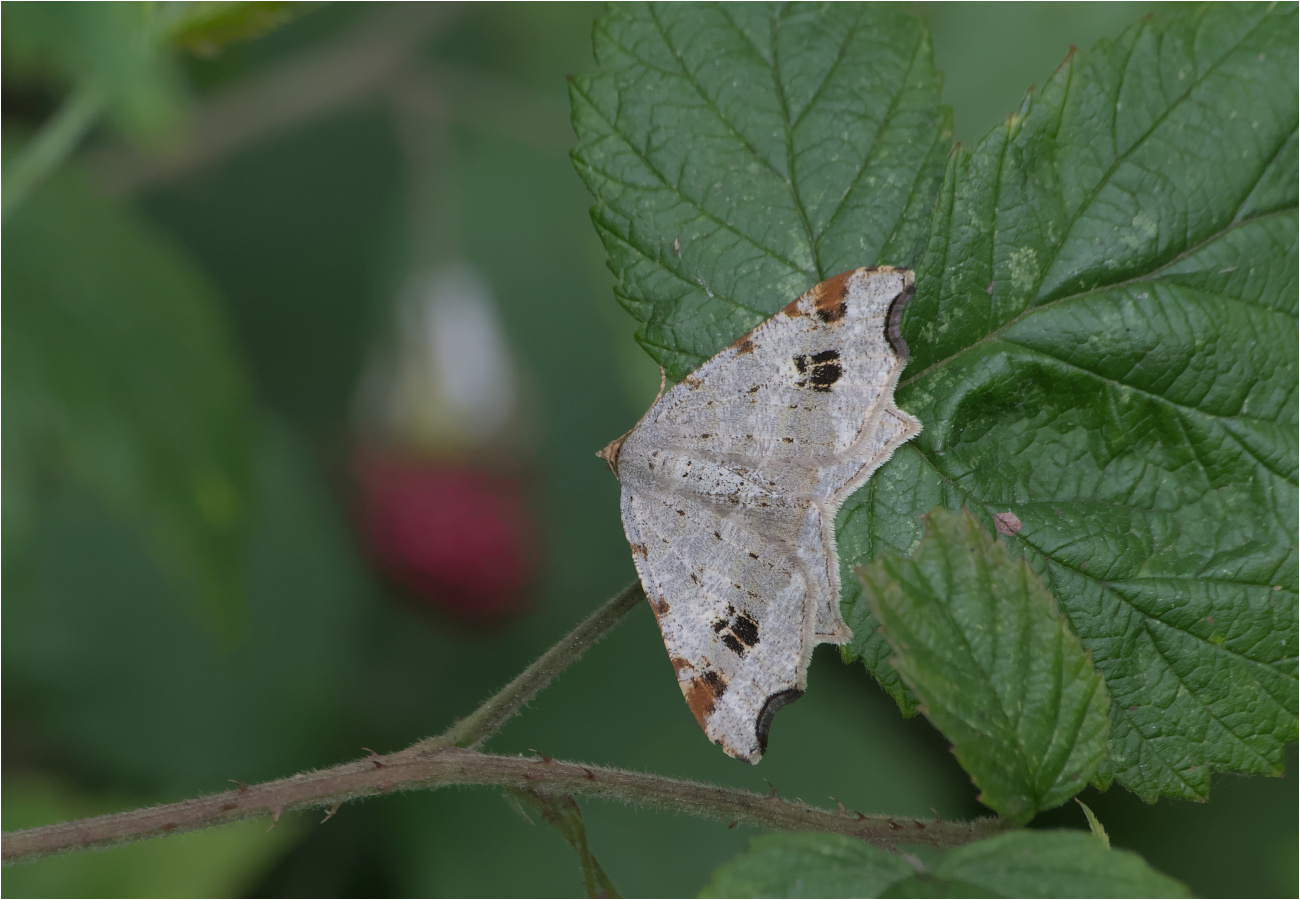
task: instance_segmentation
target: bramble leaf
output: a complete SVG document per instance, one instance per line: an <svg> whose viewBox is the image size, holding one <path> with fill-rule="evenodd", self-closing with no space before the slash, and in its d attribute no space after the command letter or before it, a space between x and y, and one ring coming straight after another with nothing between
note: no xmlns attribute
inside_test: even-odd
<svg viewBox="0 0 1300 900"><path fill-rule="evenodd" d="M921 20L890 5L618 4L596 25L595 52L602 73L573 79L573 125L581 141L572 158L598 203L591 213L617 279L616 296L638 323L637 339L675 381L820 280L846 270L879 263L913 265L919 254L949 146L952 115L938 105L940 78L934 68L929 35ZM907 702L906 688L886 666L873 670L900 703Z"/></svg>
<svg viewBox="0 0 1300 900"><path fill-rule="evenodd" d="M1041 581L1023 559L1012 559L1004 543L993 539L970 514L936 509L930 516L926 536L910 560L886 552L858 573L865 597L895 652L890 662L922 701L922 710L953 744L953 752L981 790L980 800L1006 818L1023 823L1038 812L1064 803L1085 787L1105 753L1108 701L1102 680Z"/></svg>
<svg viewBox="0 0 1300 900"><path fill-rule="evenodd" d="M899 856L845 836L820 834L780 834L755 838L749 852L716 870L702 897L1190 897L1186 886L1152 869L1133 852L1109 849L1093 836L1082 832L1017 831L980 841L947 852L930 865L910 864Z"/></svg>
<svg viewBox="0 0 1300 900"><path fill-rule="evenodd" d="M879 262L906 263L917 256L948 148L950 114L938 108L939 78L934 69L928 33L919 19L888 5L619 4L595 28L595 54L603 73L573 79L573 124L581 142L572 156L579 173L599 202L591 214L619 283L615 293L638 323L637 339L675 381L818 281L842 271Z"/></svg>
<svg viewBox="0 0 1300 900"><path fill-rule="evenodd" d="M1234 5L1209 7L1139 23L1114 42L1071 56L1017 117L951 161L903 330L914 353L897 399L924 422L923 434L897 454L888 475L856 497L843 531L863 547L910 547L921 535L917 514L935 506L968 506L986 519L1007 511L1017 516L1017 532L1006 541L1040 573L1103 676L1112 698L1110 758L1098 780L1115 778L1142 796L1206 797L1211 771L1279 774L1283 744L1296 738L1296 300L1296 8ZM857 633L875 631L861 598L846 592L847 617Z"/></svg>
<svg viewBox="0 0 1300 900"><path fill-rule="evenodd" d="M575 164L598 201L593 216L643 346L677 378L827 275L858 265L887 263L914 267L918 290L902 325L913 355L896 397L925 427L841 509L839 542L846 573L886 549L909 554L922 538L920 516L937 506L970 508L992 531L993 515L1013 513L1019 530L1006 541L1041 576L1103 676L1112 700L1111 736L1099 783L1116 779L1143 796L1206 797L1213 770L1278 774L1283 744L1296 738L1297 487L1297 8L1289 5L1216 5L1164 13L1085 53L1073 53L1023 109L974 148L951 155L922 253L910 236L929 203L930 165L943 150L945 128L924 27L897 8L840 6L619 6L596 29L599 74L574 81ZM848 655L863 659L906 711L912 700L884 660L888 652L860 592L846 574L842 608L856 636Z"/></svg>
<svg viewBox="0 0 1300 900"><path fill-rule="evenodd" d="M915 874L915 869L898 855L855 839L836 835L792 833L761 836L752 840L750 851L717 869L700 897L879 897L889 886Z"/></svg>

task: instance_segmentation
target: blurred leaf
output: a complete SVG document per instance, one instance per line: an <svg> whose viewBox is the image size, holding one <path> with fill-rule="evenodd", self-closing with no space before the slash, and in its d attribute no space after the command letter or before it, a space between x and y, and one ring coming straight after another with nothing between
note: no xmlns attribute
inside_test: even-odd
<svg viewBox="0 0 1300 900"><path fill-rule="evenodd" d="M250 425L247 387L211 288L176 249L120 204L93 196L75 173L50 180L7 225L4 289L3 429L6 539L24 533L39 480L64 468L140 529L163 568L191 580L214 609L226 607L239 596L238 556L247 518Z"/></svg>
<svg viewBox="0 0 1300 900"><path fill-rule="evenodd" d="M1007 543L1041 575L1107 683L1113 725L1102 782L1114 777L1149 801L1162 794L1204 798L1214 770L1278 774L1283 744L1296 738L1296 12L1295 7L1230 5L1143 21L1117 40L1071 56L1026 108L968 154L953 155L904 330L914 356L897 393L900 405L918 415L926 429L851 503L842 539L866 557L885 547L907 552L921 535L918 514L936 506L968 506L983 518L1010 511L1017 527ZM860 639L876 630L862 598L846 590L846 617Z"/></svg>
<svg viewBox="0 0 1300 900"><path fill-rule="evenodd" d="M62 86L84 85L92 86L105 97L109 116L116 128L138 140L158 135L177 125L184 90L168 50L158 44L157 10L168 5L138 2L86 3L33 3L6 4L3 8L4 72L6 79L40 77L54 80Z"/></svg>
<svg viewBox="0 0 1300 900"><path fill-rule="evenodd" d="M992 539L966 510L956 515L938 508L930 516L927 534L910 560L886 552L859 573L865 597L895 652L890 661L923 703L922 710L953 744L954 754L981 790L980 800L1005 817L1023 824L1039 811L1065 803L1086 785L1105 753L1108 700L1102 682L1041 581L1022 559L1013 560L1002 542Z"/></svg>
<svg viewBox="0 0 1300 900"><path fill-rule="evenodd" d="M598 203L591 213L619 282L615 293L639 324L637 338L674 381L820 280L842 271L876 263L910 264L917 256L947 148L949 115L937 107L940 83L923 23L899 7L880 5L622 4L597 23L594 41L600 74L574 79L571 92L573 123L580 142L572 158Z"/></svg>
<svg viewBox="0 0 1300 900"><path fill-rule="evenodd" d="M1109 850L1089 834L1078 832L1036 832L1020 831L980 841L942 854L935 863L920 871L899 856L844 836L816 834L781 834L756 838L747 854L718 869L701 897L1190 897L1186 887L1152 869L1136 853Z"/></svg>
<svg viewBox="0 0 1300 900"><path fill-rule="evenodd" d="M749 852L716 870L700 897L878 897L891 885L915 874L915 869L899 855L844 836L817 834L776 834L753 838Z"/></svg>
<svg viewBox="0 0 1300 900"><path fill-rule="evenodd" d="M505 796L528 803L538 809L547 822L556 828L578 855L583 886L588 897L621 897L590 849L580 807L571 795L558 795L526 790L508 790Z"/></svg>
<svg viewBox="0 0 1300 900"><path fill-rule="evenodd" d="M158 9L160 30L168 43L202 57L216 56L227 44L262 36L289 22L318 8L322 4L310 2L282 2L275 0L264 2L248 2L182 2L162 4Z"/></svg>
<svg viewBox="0 0 1300 900"><path fill-rule="evenodd" d="M68 854L31 864L7 868L4 875L6 895L30 897L227 897L245 896L274 861L303 834L304 817L289 815L268 833L266 821L253 821L170 837L165 841L144 841L104 852ZM6 779L3 801L5 829L32 827L135 808L142 798L89 796L78 793L62 782L29 775Z"/></svg>
<svg viewBox="0 0 1300 900"><path fill-rule="evenodd" d="M1013 511L1021 528L1008 542L1043 578L1107 682L1114 719L1103 782L1114 777L1143 796L1206 797L1213 770L1278 773L1283 744L1296 738L1296 133L1296 7L1214 5L1143 21L1116 41L1072 56L1007 125L950 161L923 257L908 254L911 241L875 239L915 220L921 191L899 190L898 170L835 218L837 193L822 182L840 171L852 175L872 145L852 128L874 121L856 110L889 110L882 140L901 122L918 123L904 143L918 173L942 143L925 42L923 28L898 11L836 7L617 7L596 31L601 74L574 84L575 161L598 202L593 215L644 346L677 377L837 268L880 262L915 265L919 290L902 324L914 356L897 397L925 426L840 512L840 557L846 567L865 564L884 548L908 554L922 537L918 516L937 506L968 506L982 518ZM842 605L856 638L848 653L864 660L905 710L910 705L859 591L847 577ZM853 107L829 104L841 79L853 86ZM861 42L880 42L868 61L852 52Z"/></svg>
<svg viewBox="0 0 1300 900"><path fill-rule="evenodd" d="M1008 897L1186 897L1191 895L1185 886L1153 869L1135 853L1107 848L1091 834L1075 831L1017 831L974 843L948 852L932 870L938 877L971 885Z"/></svg>
<svg viewBox="0 0 1300 900"><path fill-rule="evenodd" d="M67 760L80 771L164 799L225 788L227 777L256 782L355 753L358 745L376 740L401 712L368 679L389 684L390 652L371 645L384 628L374 620L379 604L329 488L299 441L274 419L264 419L256 435L249 535L241 558L246 594L246 625L235 640L219 640L208 625L177 603L177 588L159 573L139 536L84 490L69 481L47 488L23 564L30 574L16 580L13 564L4 567L3 702L16 715L18 744L34 743L27 756ZM408 714L396 730L407 741L416 715Z"/></svg>

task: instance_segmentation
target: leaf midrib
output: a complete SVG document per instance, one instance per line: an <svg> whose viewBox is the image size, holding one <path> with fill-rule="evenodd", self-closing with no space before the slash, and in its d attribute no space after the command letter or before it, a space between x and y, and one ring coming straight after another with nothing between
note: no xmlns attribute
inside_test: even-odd
<svg viewBox="0 0 1300 900"><path fill-rule="evenodd" d="M1152 281L1164 271L1225 236L1234 229L1246 226L1269 218L1296 213L1298 206L1290 206L1236 221L1197 244L1190 246L1167 262L1145 273L1121 281L1095 285L1085 290L1066 295L1038 304L1030 304L1013 318L957 351L932 363L919 372L900 379L898 387L900 391L964 355L1000 338L1003 333L1039 312L1048 310L1060 304L1097 294L1102 294L1133 285ZM1295 319L1297 315L1256 304L1277 313Z"/></svg>

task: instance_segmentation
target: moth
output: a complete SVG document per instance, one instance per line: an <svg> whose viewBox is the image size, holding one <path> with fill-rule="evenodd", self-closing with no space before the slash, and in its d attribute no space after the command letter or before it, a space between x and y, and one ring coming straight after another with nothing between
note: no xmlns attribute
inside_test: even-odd
<svg viewBox="0 0 1300 900"><path fill-rule="evenodd" d="M621 517L639 576L659 626L686 703L707 736L729 755L755 764L764 753L774 713L803 694L812 650L820 643L843 644L852 637L839 609L841 584L834 528L838 509L900 446L922 430L919 422L894 404L894 393L908 350L898 330L903 308L913 293L913 272L897 267L858 268L820 283L709 360L660 397L631 431L599 452L621 483Z"/></svg>

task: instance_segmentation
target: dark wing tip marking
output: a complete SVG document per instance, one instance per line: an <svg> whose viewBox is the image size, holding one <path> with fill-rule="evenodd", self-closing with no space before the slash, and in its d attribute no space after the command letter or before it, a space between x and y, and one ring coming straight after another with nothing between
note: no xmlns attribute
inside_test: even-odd
<svg viewBox="0 0 1300 900"><path fill-rule="evenodd" d="M914 295L916 290L913 283L907 283L903 290L891 301L888 312L885 330L885 337L898 359L904 361L908 359L910 355L908 346L901 333L901 322L904 310Z"/></svg>
<svg viewBox="0 0 1300 900"><path fill-rule="evenodd" d="M766 752L771 721L780 709L802 697L804 691L795 689L790 689L773 694L768 697L758 716L756 724L756 733L761 754Z"/></svg>

